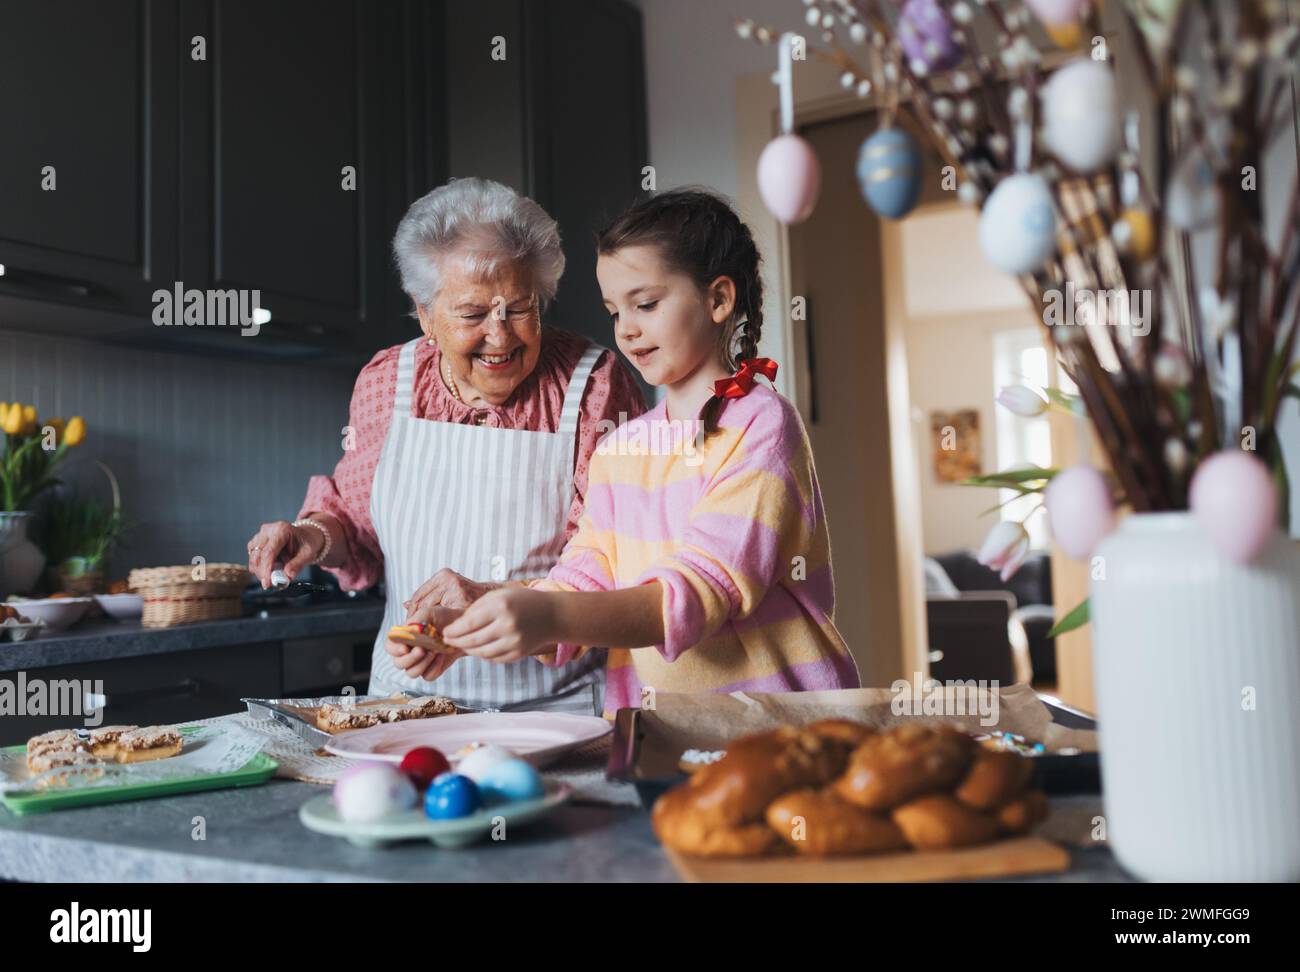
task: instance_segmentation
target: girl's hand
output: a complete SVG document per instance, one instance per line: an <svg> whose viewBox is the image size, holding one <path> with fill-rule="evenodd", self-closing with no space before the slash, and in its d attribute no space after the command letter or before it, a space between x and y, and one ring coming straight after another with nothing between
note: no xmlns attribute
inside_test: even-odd
<svg viewBox="0 0 1300 972"><path fill-rule="evenodd" d="M432 681L445 673L458 658L464 656L459 650L450 652L432 651L416 646L390 640L386 641L385 647L399 671L413 678ZM433 625L440 633L445 625L455 620L461 612L431 604L408 614L406 623L419 621Z"/></svg>
<svg viewBox="0 0 1300 972"><path fill-rule="evenodd" d="M470 655L499 663L514 662L545 650L556 640L554 629L554 602L551 594L522 587L504 587L489 592L478 599L453 623L441 630L447 644Z"/></svg>

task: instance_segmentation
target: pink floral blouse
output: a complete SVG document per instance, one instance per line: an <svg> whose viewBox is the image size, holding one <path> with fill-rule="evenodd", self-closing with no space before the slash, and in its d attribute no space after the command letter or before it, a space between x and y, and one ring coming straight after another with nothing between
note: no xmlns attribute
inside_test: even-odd
<svg viewBox="0 0 1300 972"><path fill-rule="evenodd" d="M349 423L355 434L354 447L344 451L331 476L312 476L299 516L315 511L329 512L338 518L346 535L351 559L342 567L332 569L344 589L359 590L375 584L383 575L383 557L369 514L372 483L391 420L400 344L378 352L358 375L351 402ZM580 336L554 327L545 327L537 365L502 406L467 406L453 397L440 378L440 350L423 340L417 345L412 415L421 419L537 431L556 432L569 378L590 341ZM600 355L589 379L581 407L574 470L575 493L566 528L565 541L574 533L584 506L589 463L602 430L602 419L618 424L645 412L644 396L627 367L612 350Z"/></svg>

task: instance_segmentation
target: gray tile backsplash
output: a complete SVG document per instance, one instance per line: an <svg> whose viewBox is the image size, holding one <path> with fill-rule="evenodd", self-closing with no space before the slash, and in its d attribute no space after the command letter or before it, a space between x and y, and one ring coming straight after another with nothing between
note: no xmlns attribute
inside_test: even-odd
<svg viewBox="0 0 1300 972"><path fill-rule="evenodd" d="M35 403L42 418L80 414L88 421L87 441L68 454L64 477L107 501L111 494L106 479L93 460L105 461L120 481L125 512L138 523L113 561L114 578L133 567L185 564L198 554L215 561L244 562L246 540L263 520L295 516L311 474L331 472L339 456L354 375L342 370L302 364L281 364L132 349L73 339L0 331L0 400Z"/></svg>

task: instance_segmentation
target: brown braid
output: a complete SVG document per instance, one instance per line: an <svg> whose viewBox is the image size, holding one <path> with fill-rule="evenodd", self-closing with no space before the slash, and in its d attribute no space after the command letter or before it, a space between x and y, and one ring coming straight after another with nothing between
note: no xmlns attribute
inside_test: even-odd
<svg viewBox="0 0 1300 972"><path fill-rule="evenodd" d="M719 355L728 370L734 372L742 360L757 357L763 322L761 259L750 229L743 223L724 198L703 188L686 188L667 191L638 203L598 234L597 254L608 255L628 246L655 245L670 268L689 276L703 289L723 275L732 279L736 289L735 311L721 330ZM726 400L716 395L710 398L700 413L706 436L716 432L719 414Z"/></svg>

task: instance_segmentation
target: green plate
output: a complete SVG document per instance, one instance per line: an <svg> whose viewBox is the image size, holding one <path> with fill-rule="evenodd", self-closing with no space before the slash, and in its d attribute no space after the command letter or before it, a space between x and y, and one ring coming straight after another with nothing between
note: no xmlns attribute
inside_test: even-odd
<svg viewBox="0 0 1300 972"><path fill-rule="evenodd" d="M0 796L0 802L14 814L23 815L62 809L120 802L192 792L262 784L272 777L279 764L263 753L259 753L239 770L226 773L197 775L180 779L36 793L7 793ZM25 746L4 747L3 752L24 752ZM182 733L195 732L199 727L184 727Z"/></svg>

